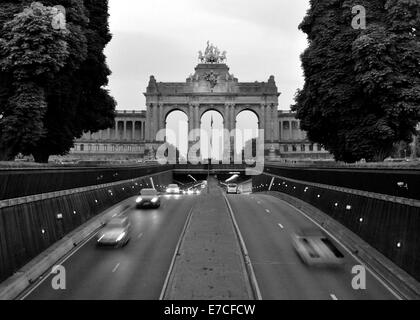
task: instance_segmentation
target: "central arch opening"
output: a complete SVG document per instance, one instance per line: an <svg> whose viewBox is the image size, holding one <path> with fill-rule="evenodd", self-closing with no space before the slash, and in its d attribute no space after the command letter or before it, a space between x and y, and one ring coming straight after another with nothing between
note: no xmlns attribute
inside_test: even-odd
<svg viewBox="0 0 420 320"><path fill-rule="evenodd" d="M166 119L166 123L165 130L166 128L165 142L174 146L177 150L177 161L187 160L188 150L188 124L189 120L187 115L182 111L178 110L174 110L167 115Z"/></svg>
<svg viewBox="0 0 420 320"><path fill-rule="evenodd" d="M237 154L235 159L240 159L243 161L250 160L247 158L253 158L257 156L256 151L256 147L257 139L259 136L259 119L256 113L252 111L248 110L244 110L237 115L236 120L235 145L235 149Z"/></svg>
<svg viewBox="0 0 420 320"><path fill-rule="evenodd" d="M224 150L224 120L222 114L217 111L213 110L209 110L204 113L201 118L201 134L200 138L201 146L201 158L202 162L206 162L210 157L212 163L219 162L223 160Z"/></svg>

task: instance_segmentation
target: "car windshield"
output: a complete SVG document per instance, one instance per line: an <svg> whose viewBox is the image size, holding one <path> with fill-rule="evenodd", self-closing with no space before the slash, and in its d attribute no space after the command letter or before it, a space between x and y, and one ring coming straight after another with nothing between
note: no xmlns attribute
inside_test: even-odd
<svg viewBox="0 0 420 320"><path fill-rule="evenodd" d="M153 189L144 189L141 191L141 195L149 196L153 195L157 195L157 191Z"/></svg>
<svg viewBox="0 0 420 320"><path fill-rule="evenodd" d="M169 187L170 188L178 188L178 185L174 184L170 184Z"/></svg>
<svg viewBox="0 0 420 320"><path fill-rule="evenodd" d="M228 186L231 188L234 188L238 186L234 184L232 184Z"/></svg>

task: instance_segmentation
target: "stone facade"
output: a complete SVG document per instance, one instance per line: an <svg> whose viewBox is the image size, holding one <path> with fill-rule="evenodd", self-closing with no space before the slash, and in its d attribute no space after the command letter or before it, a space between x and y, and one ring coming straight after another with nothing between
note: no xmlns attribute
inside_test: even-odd
<svg viewBox="0 0 420 320"><path fill-rule="evenodd" d="M81 139L77 140L70 154L71 157L103 160L108 159L140 159L151 157L163 141L157 137L157 133L166 127L166 120L169 114L175 110L184 112L189 120L189 130L199 129L203 114L211 110L219 112L223 118L225 128L230 132L235 129L237 116L243 111L251 111L257 116L259 129L264 130L266 155L276 159L287 158L330 158L329 153L308 141L305 132L300 130L300 124L293 113L278 110L278 100L279 94L275 81L274 76L270 76L267 82L240 82L229 71L229 67L223 63L200 63L195 69L195 73L188 77L185 82L173 83L156 82L155 76L151 76L145 95L146 99L146 111L118 111L114 127L97 133L86 133ZM191 137L190 144L193 144L199 137ZM227 139L225 143L232 143L231 139Z"/></svg>

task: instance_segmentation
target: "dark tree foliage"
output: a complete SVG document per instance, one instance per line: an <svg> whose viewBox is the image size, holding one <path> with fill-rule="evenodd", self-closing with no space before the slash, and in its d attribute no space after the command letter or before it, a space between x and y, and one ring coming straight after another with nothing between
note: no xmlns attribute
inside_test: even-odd
<svg viewBox="0 0 420 320"><path fill-rule="evenodd" d="M108 83L109 70L103 52L106 45L111 39L108 24L108 1L104 0L97 1L69 0L46 0L41 3L46 6L62 5L66 9L67 47L69 55L64 66L51 77L41 82L45 95L47 106L46 111L43 117L43 124L45 131L43 137L29 147L18 151L34 155L37 162L47 162L50 155L65 155L74 144L74 139L82 136L83 132L90 131L95 132L111 126L114 120L115 101L103 87ZM30 5L32 1L26 1L12 2L0 1L0 30L3 23L14 18L13 14L20 12L26 7ZM11 95L10 91L5 87L0 89L0 101L10 99ZM0 84L10 81L10 75L4 72L0 72Z"/></svg>
<svg viewBox="0 0 420 320"><path fill-rule="evenodd" d="M364 158L368 161L381 161L392 153L394 143L402 141L410 142L416 126L420 119L420 0L311 0L311 7L299 28L308 35L309 47L301 56L305 79L304 88L297 93L296 104L293 108L301 122L302 129L307 131L309 140L321 144L335 156L336 160L354 162ZM367 13L367 29L352 29L353 14L351 9L357 5L364 5Z"/></svg>

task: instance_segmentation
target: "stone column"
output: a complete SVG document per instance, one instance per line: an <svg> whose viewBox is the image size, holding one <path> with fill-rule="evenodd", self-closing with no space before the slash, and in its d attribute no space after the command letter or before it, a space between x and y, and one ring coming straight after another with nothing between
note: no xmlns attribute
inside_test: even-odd
<svg viewBox="0 0 420 320"><path fill-rule="evenodd" d="M231 131L235 129L236 129L236 125L235 108L235 104L230 104L230 117L231 121L230 130Z"/></svg>
<svg viewBox="0 0 420 320"><path fill-rule="evenodd" d="M194 110L194 106L193 104L189 104L188 115L188 135L191 135L190 134L195 127L195 121ZM194 139L190 139L191 137L189 136L189 141L194 141Z"/></svg>
<svg viewBox="0 0 420 320"><path fill-rule="evenodd" d="M127 140L127 122L125 119L123 123L124 124L123 131L123 140Z"/></svg>
<svg viewBox="0 0 420 320"><path fill-rule="evenodd" d="M194 125L194 129L200 129L201 127L201 121L199 111L199 106L200 105L196 104L194 106L194 119L195 117ZM197 136L196 139L198 138Z"/></svg>
<svg viewBox="0 0 420 320"><path fill-rule="evenodd" d="M279 127L279 141L284 140L283 129L283 121L279 119L277 119L277 120Z"/></svg>
<svg viewBox="0 0 420 320"><path fill-rule="evenodd" d="M293 140L293 130L292 126L293 128L292 124L293 126L293 121L289 121L289 128L290 136L290 140Z"/></svg>
<svg viewBox="0 0 420 320"><path fill-rule="evenodd" d="M231 105L230 103L226 103L224 109L224 128L228 133L227 135L225 132L223 139L224 139L223 154L223 163L228 164L230 164L231 146L230 142L231 136L230 137L231 129Z"/></svg>
<svg viewBox="0 0 420 320"><path fill-rule="evenodd" d="M278 116L278 105L274 104L273 107L272 112L273 130L273 139L275 143L279 142L280 138L280 126Z"/></svg>
<svg viewBox="0 0 420 320"><path fill-rule="evenodd" d="M152 123L153 121L153 126L152 141L154 141L156 140L156 136L158 128L159 118L158 111L159 106L157 105L156 104L153 108L153 116Z"/></svg>
<svg viewBox="0 0 420 320"><path fill-rule="evenodd" d="M151 123L151 114L152 110L151 109L151 104L147 105L146 114L145 131L145 140L149 142L150 141Z"/></svg>
<svg viewBox="0 0 420 320"><path fill-rule="evenodd" d="M265 104L261 104L261 107L260 105L262 119L260 119L260 124L261 128L259 128L264 130L264 141L268 140L267 139L267 134L266 119Z"/></svg>
<svg viewBox="0 0 420 320"><path fill-rule="evenodd" d="M163 129L165 129L164 109L164 104L159 104L158 121L158 125L156 131L156 133Z"/></svg>

